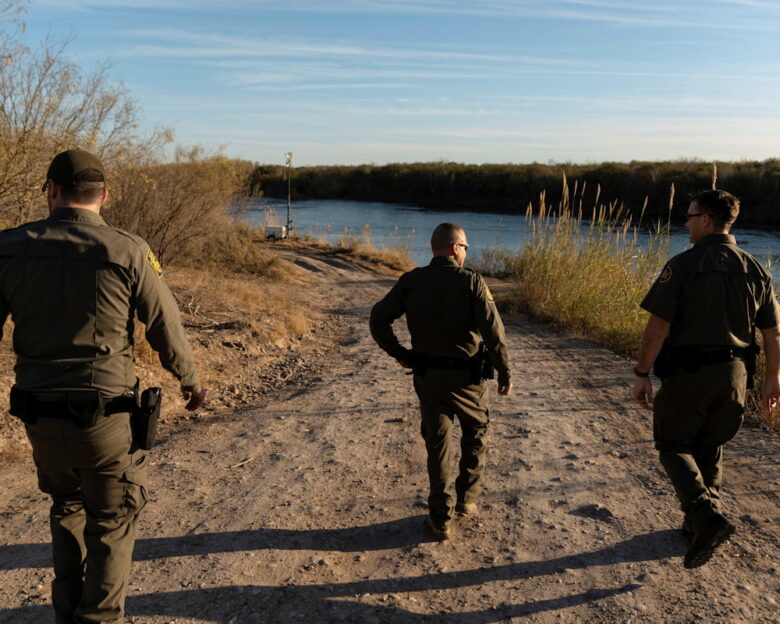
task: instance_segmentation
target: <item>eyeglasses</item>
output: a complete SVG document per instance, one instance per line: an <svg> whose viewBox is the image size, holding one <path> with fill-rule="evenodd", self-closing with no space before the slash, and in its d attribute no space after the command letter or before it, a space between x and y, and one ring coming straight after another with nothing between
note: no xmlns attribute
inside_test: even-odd
<svg viewBox="0 0 780 624"><path fill-rule="evenodd" d="M463 251L468 251L469 246L468 244L464 244L459 242L454 242L454 240L451 244L462 247L465 250Z"/></svg>
<svg viewBox="0 0 780 624"><path fill-rule="evenodd" d="M685 215L686 219L705 215L708 213L686 213Z"/></svg>

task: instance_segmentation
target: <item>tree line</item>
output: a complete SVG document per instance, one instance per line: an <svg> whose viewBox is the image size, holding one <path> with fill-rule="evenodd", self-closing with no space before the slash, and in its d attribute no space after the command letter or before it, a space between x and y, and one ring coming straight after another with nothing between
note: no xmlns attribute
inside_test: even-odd
<svg viewBox="0 0 780 624"><path fill-rule="evenodd" d="M761 161L724 162L715 163L693 160L653 162L641 161L588 164L495 164L473 165L450 162L347 166L321 166L293 168L291 178L292 199L343 199L414 204L434 209L515 212L525 212L530 203L537 208L542 196L548 206L559 205L564 193L576 197L586 215L599 203L622 205L624 213L653 220L667 218L671 199L673 216L680 216L687 210L689 196L713 186L713 173L717 178L717 187L734 193L743 202L740 223L777 227L780 223L777 208L780 203L780 158ZM262 188L266 196L287 197L286 167L271 165L258 165L250 178L250 188ZM564 191L561 179L567 179L569 188Z"/></svg>

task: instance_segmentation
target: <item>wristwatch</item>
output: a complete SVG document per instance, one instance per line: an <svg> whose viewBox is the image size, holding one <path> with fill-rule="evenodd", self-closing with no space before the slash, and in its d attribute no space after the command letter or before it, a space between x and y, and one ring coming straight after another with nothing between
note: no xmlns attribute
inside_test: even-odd
<svg viewBox="0 0 780 624"><path fill-rule="evenodd" d="M645 372L640 371L636 365L633 370L635 376L642 378L649 378L649 371Z"/></svg>

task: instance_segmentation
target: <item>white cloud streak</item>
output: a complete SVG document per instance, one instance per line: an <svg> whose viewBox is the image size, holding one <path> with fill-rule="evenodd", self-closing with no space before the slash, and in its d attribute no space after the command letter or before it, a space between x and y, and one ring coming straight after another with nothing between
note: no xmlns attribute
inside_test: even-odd
<svg viewBox="0 0 780 624"><path fill-rule="evenodd" d="M453 15L495 18L555 19L576 22L580 21L653 28L690 28L719 30L776 31L780 26L777 3L758 0L689 0L684 3L668 0L658 0L654 2L617 2L606 0L482 0L478 2L467 0L331 0L326 3L322 0L231 0L230 7L233 12L320 13L394 14L403 15ZM40 5L71 10L91 11L115 9L153 11L176 10L188 13L207 10L224 10L224 3L214 0L69 0L39 0ZM718 20L718 7L740 6L744 14L736 17L730 12L728 19Z"/></svg>

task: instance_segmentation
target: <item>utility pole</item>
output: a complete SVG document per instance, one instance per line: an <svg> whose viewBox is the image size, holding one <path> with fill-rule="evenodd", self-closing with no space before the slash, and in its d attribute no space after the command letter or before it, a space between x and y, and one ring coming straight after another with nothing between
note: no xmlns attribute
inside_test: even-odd
<svg viewBox="0 0 780 624"><path fill-rule="evenodd" d="M292 152L286 152L285 155L288 187L287 200L287 208L286 231L286 235L289 236L292 222L290 218L291 198L291 179L292 159L293 155Z"/></svg>

